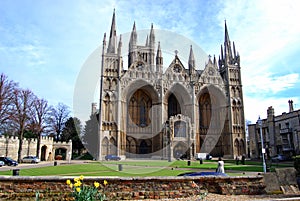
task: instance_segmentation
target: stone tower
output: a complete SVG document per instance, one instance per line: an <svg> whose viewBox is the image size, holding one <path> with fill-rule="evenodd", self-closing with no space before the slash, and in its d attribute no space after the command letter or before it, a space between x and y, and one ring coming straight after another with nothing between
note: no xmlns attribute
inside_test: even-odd
<svg viewBox="0 0 300 201"><path fill-rule="evenodd" d="M102 160L106 154L115 154L123 158L158 158L171 160L175 158L192 158L199 152L207 152L217 156L233 157L237 155L245 154L245 127L243 99L240 66L240 59L233 42L233 50L230 43L226 22L225 26L225 36L224 49L221 45L221 55L218 63L215 57L209 57L203 71L196 64L192 46L187 54L188 58L188 67L184 66L176 52L173 60L168 66L166 70L163 69L164 62L160 41L156 43L155 30L152 24L144 45L138 45L136 23L133 24L128 46L128 70L124 69L121 51L122 47L122 37L116 35L116 18L114 10L112 20L110 34L107 42L106 34L104 34L102 54L100 98L99 109L99 145L97 159Z"/></svg>

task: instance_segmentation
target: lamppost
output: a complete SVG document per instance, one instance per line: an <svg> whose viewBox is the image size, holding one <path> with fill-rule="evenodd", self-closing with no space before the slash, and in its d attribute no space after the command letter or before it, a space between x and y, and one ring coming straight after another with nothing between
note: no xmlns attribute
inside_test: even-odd
<svg viewBox="0 0 300 201"><path fill-rule="evenodd" d="M166 128L166 131L167 137L169 144L167 145L168 147L168 152L167 150L168 154L167 152L168 156L168 162L169 162L173 161L171 159L171 140L170 127L168 119L165 124Z"/></svg>
<svg viewBox="0 0 300 201"><path fill-rule="evenodd" d="M265 152L263 139L262 132L262 120L260 119L260 115L259 118L257 122L260 128L260 136L261 140L262 154L263 166L263 170L265 174L266 172L266 165L264 156Z"/></svg>

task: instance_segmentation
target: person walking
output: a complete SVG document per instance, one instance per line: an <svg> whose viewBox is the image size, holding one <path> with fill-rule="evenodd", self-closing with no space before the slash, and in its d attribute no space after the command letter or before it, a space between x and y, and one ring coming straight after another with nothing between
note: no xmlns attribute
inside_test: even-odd
<svg viewBox="0 0 300 201"><path fill-rule="evenodd" d="M217 171L215 172L221 173L225 173L224 166L224 162L220 156L218 160L218 164Z"/></svg>

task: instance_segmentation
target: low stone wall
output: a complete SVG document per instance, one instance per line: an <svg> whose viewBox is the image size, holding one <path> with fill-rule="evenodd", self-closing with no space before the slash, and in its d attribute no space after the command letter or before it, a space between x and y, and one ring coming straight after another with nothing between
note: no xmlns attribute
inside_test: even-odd
<svg viewBox="0 0 300 201"><path fill-rule="evenodd" d="M247 194L263 194L265 186L262 176L250 176L228 177L216 177L206 176L204 177L121 177L85 177L83 181L85 185L93 185L94 180L102 184L105 179L108 183L104 188L100 188L106 195L108 200L130 200L153 199L176 198L183 198L198 195L206 191L209 193L228 194L234 194L238 195ZM70 194L72 190L66 183L67 178L73 181L74 177L53 177L49 176L45 177L23 176L0 176L0 200L33 200L38 191L41 200L72 200Z"/></svg>

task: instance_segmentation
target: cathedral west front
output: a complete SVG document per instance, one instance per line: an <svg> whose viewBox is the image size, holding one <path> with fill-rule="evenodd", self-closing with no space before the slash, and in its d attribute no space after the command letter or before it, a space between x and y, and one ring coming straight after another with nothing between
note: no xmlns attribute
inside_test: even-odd
<svg viewBox="0 0 300 201"><path fill-rule="evenodd" d="M102 57L100 81L99 124L99 148L96 159L101 160L108 154L118 155L122 158L145 158L168 159L182 158L191 159L195 157L196 153L209 153L214 156L219 156L231 158L242 155L246 153L244 106L241 76L240 57L234 46L230 41L226 23L225 24L225 40L218 58L209 56L205 66L196 66L192 45L189 52L181 53L188 55L188 61L186 67L175 50L172 62L168 64L164 64L164 57L159 39L155 35L155 30L152 25L144 45L138 44L137 39L137 30L134 22L128 45L128 67L123 66L122 48L123 44L122 37L116 35L116 17L114 12L109 36L104 35L102 50ZM166 70L162 66L167 66Z"/></svg>

